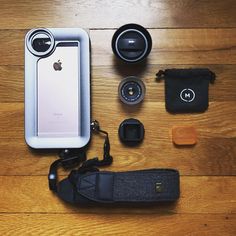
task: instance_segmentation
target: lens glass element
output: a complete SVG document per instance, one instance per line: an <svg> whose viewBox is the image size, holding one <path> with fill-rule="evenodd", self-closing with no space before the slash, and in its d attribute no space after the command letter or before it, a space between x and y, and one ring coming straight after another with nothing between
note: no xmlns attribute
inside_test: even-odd
<svg viewBox="0 0 236 236"><path fill-rule="evenodd" d="M31 42L32 46L33 49L38 52L45 52L50 48L51 44L52 43L50 38L47 34L43 33L38 33L40 34L37 34L33 37Z"/></svg>
<svg viewBox="0 0 236 236"><path fill-rule="evenodd" d="M145 94L145 87L144 83L141 80L134 76L130 76L121 81L121 82L118 89L120 100L126 104L133 105L140 103L143 99Z"/></svg>
<svg viewBox="0 0 236 236"><path fill-rule="evenodd" d="M121 93L123 98L128 102L134 102L139 99L142 93L142 89L141 86L136 82L133 81L125 83L121 89Z"/></svg>

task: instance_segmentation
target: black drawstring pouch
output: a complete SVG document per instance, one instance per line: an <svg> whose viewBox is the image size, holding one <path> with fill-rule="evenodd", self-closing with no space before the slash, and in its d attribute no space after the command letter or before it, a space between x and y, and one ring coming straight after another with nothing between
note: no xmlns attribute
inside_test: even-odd
<svg viewBox="0 0 236 236"><path fill-rule="evenodd" d="M181 113L200 112L204 112L208 107L208 92L209 82L212 83L214 82L216 76L213 72L206 68L197 68L195 69L167 69L164 71L160 70L156 75L158 80L165 79L165 98L166 110L172 113Z"/></svg>

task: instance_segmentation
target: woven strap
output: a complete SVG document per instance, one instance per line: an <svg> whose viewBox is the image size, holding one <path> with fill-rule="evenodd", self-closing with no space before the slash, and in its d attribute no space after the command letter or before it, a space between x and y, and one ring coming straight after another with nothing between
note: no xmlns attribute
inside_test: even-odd
<svg viewBox="0 0 236 236"><path fill-rule="evenodd" d="M134 202L140 203L144 202L176 201L179 197L179 173L177 170L169 169L151 169L149 170L143 170L123 172L94 171L94 172L81 173L78 171L72 171L68 178L62 180L59 184L57 193L59 197L68 202L73 203L90 203L94 202L101 203L111 203Z"/></svg>

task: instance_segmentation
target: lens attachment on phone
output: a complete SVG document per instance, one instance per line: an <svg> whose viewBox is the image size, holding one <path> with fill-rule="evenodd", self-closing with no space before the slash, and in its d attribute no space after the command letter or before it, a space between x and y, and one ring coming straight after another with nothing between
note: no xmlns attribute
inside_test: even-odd
<svg viewBox="0 0 236 236"><path fill-rule="evenodd" d="M120 99L123 103L130 105L134 105L140 103L144 98L146 89L144 84L141 80L134 76L129 76L122 80L120 84L119 83L118 91Z"/></svg>
<svg viewBox="0 0 236 236"><path fill-rule="evenodd" d="M120 124L118 133L121 141L122 142L127 145L132 146L138 145L144 138L144 127L142 123L139 120L131 118L130 119L126 119Z"/></svg>
<svg viewBox="0 0 236 236"><path fill-rule="evenodd" d="M147 57L151 50L152 46L152 41L151 37L149 33L145 28L140 25L136 24L126 24L121 27L117 30L113 36L112 41L112 49L115 55L122 60L129 63L133 63L141 61Z"/></svg>
<svg viewBox="0 0 236 236"><path fill-rule="evenodd" d="M47 55L53 50L54 46L55 43L54 38L50 31L46 29L41 29L34 29L32 30L28 33L26 43L27 43L27 47L31 53L37 56L45 56Z"/></svg>

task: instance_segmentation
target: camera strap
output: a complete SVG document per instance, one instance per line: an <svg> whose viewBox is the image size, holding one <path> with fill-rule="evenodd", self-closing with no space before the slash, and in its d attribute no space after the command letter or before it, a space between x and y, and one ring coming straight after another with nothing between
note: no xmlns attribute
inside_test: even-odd
<svg viewBox="0 0 236 236"><path fill-rule="evenodd" d="M58 183L57 169L61 166L65 169L69 169L74 168L80 164L81 164L80 169L79 167L80 171L85 171L92 168L102 166L106 166L111 165L111 164L113 160L112 156L110 154L110 145L108 133L105 131L101 130L98 121L94 120L91 124L91 130L96 133L99 133L105 135L105 138L103 150L103 158L104 159L100 160L96 157L88 160L86 160L86 152L85 148L79 149L68 149L62 150L59 154L60 159L58 159L51 164L49 171L48 177L49 185L49 189L53 191L53 192L57 192L58 190L57 181Z"/></svg>
<svg viewBox="0 0 236 236"><path fill-rule="evenodd" d="M176 201L179 197L179 173L177 170L169 169L154 169L120 172L100 171L95 169L91 169L86 172L82 172L79 170L73 170L67 178L59 182L58 191L58 196L65 201L73 204L104 203L137 203L164 202Z"/></svg>
<svg viewBox="0 0 236 236"><path fill-rule="evenodd" d="M110 153L110 146L108 133L100 129L99 125L97 121L93 121L91 125L92 131L103 134L105 135L103 159L100 160L97 158L86 160L86 154L85 149L66 149L60 152L59 156L60 158L51 164L48 177L49 183L49 189L55 193L63 200L72 204L105 203L144 203L168 201L176 201L179 197L179 171L172 169L154 169L131 171L122 172L100 171L97 167L110 165L113 159ZM68 177L58 182L57 177L57 169L61 166L65 169L69 169L79 165L80 167L71 171Z"/></svg>

